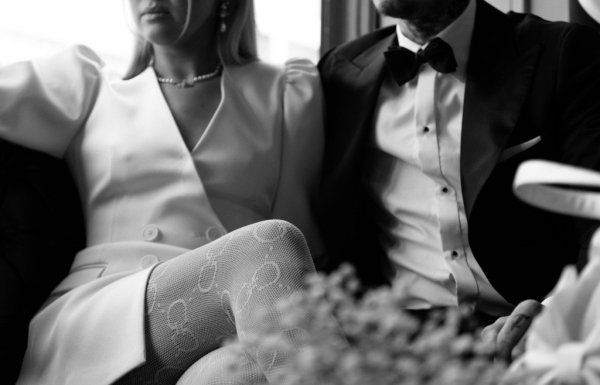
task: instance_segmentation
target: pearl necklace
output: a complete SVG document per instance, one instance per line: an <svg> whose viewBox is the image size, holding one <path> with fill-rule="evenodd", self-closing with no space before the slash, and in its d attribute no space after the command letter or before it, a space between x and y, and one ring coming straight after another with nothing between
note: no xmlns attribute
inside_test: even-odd
<svg viewBox="0 0 600 385"><path fill-rule="evenodd" d="M215 70L209 73L203 74L196 76L190 80L177 81L173 78L157 77L157 81L162 84L167 84L172 85L179 88L187 88L194 87L197 83L214 78L221 74L223 68L220 62L215 69Z"/></svg>

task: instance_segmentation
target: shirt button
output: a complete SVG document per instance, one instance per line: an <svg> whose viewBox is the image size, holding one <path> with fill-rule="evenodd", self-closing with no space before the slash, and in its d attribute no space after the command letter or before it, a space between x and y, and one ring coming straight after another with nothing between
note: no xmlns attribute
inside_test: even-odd
<svg viewBox="0 0 600 385"><path fill-rule="evenodd" d="M455 259L459 257L459 255L458 251L454 250L451 253L452 260L453 259Z"/></svg>
<svg viewBox="0 0 600 385"><path fill-rule="evenodd" d="M442 187L441 191L442 191L443 194L447 194L449 192L449 188L447 187Z"/></svg>
<svg viewBox="0 0 600 385"><path fill-rule="evenodd" d="M224 231L217 227L209 227L206 231L205 233L206 237L209 241L213 241L219 238L224 235Z"/></svg>
<svg viewBox="0 0 600 385"><path fill-rule="evenodd" d="M142 236L145 241L154 241L159 237L160 233L159 229L156 225L152 224L149 224L144 227L142 231Z"/></svg>
<svg viewBox="0 0 600 385"><path fill-rule="evenodd" d="M153 266L155 264L159 262L158 258L154 255L150 254L146 255L144 255L141 259L139 263L139 265L142 269Z"/></svg>
<svg viewBox="0 0 600 385"><path fill-rule="evenodd" d="M425 126L423 129L424 134L425 133L428 133L430 131L429 127Z"/></svg>

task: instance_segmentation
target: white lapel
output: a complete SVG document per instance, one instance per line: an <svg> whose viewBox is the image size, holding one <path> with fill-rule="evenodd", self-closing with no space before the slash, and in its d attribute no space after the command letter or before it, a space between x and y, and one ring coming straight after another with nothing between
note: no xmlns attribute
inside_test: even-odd
<svg viewBox="0 0 600 385"><path fill-rule="evenodd" d="M206 135L212 131L218 116L223 108L224 92L222 84L222 99L205 132L199 140L191 154L188 150L176 124L173 116L161 91L154 72L150 67L135 79L139 79L139 89L136 85L137 102L144 112L140 116L137 126L142 130L144 135L158 154L175 152L180 159L180 172L182 188L198 202L196 209L200 210L202 221L206 222L207 229L215 228L226 230L218 217L211 204L202 180L201 176L198 172L193 155L197 151L199 146L205 139Z"/></svg>

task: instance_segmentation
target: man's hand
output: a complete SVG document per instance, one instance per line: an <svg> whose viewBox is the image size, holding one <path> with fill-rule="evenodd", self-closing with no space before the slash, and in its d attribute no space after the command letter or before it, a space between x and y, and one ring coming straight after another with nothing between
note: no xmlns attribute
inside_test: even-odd
<svg viewBox="0 0 600 385"><path fill-rule="evenodd" d="M522 354L524 350L524 336L528 330L535 316L540 313L543 307L540 303L534 300L527 300L520 303L509 316L502 317L492 324L483 329L482 336L485 340L495 341L496 345L496 353L498 358L508 362Z"/></svg>

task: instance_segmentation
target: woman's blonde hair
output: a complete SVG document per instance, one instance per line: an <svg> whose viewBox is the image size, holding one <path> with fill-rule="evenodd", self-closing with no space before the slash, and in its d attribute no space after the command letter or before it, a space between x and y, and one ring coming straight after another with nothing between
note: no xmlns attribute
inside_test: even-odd
<svg viewBox="0 0 600 385"><path fill-rule="evenodd" d="M253 0L220 0L228 2L228 14L226 18L226 22L227 28L225 32L217 32L217 36L218 42L217 46L218 52L221 62L225 65L231 65L248 63L257 59L256 35L256 31ZM125 80L133 78L141 73L152 63L153 57L153 49L151 44L144 40L138 37L135 46L133 59L124 77Z"/></svg>

